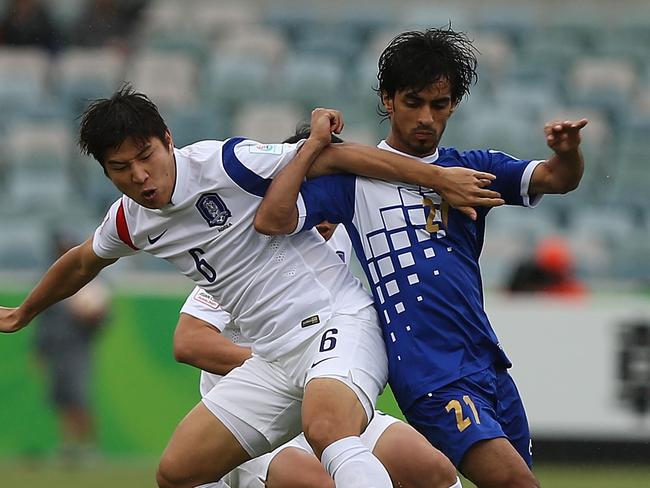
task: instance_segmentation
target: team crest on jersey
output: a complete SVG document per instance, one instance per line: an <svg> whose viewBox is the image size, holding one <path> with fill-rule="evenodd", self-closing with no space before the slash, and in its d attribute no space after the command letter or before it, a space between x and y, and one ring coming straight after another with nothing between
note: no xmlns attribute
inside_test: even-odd
<svg viewBox="0 0 650 488"><path fill-rule="evenodd" d="M201 195L196 204L198 211L210 227L220 227L225 225L232 214L223 201L216 193L208 193Z"/></svg>

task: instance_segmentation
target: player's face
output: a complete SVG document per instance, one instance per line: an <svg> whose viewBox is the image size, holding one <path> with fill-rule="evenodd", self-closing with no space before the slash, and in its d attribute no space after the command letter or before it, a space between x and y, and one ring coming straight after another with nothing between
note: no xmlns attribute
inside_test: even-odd
<svg viewBox="0 0 650 488"><path fill-rule="evenodd" d="M325 220L316 226L317 230L326 242L330 239L335 231L338 224L333 224Z"/></svg>
<svg viewBox="0 0 650 488"><path fill-rule="evenodd" d="M397 91L393 97L383 96L383 102L390 117L391 127L387 141L390 146L403 152L414 156L423 157L433 154L437 148L449 118L453 112L455 107L452 103L450 83L446 80L440 80L417 92L411 89Z"/></svg>
<svg viewBox="0 0 650 488"><path fill-rule="evenodd" d="M105 162L105 169L108 177L119 190L140 205L152 209L158 209L170 203L175 182L176 170L171 136L168 132L165 143L153 136L143 144L128 137L117 149L107 152Z"/></svg>

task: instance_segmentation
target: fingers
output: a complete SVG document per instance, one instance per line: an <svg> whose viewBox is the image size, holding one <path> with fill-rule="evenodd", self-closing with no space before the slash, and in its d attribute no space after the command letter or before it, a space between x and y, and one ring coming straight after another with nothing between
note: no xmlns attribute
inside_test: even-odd
<svg viewBox="0 0 650 488"><path fill-rule="evenodd" d="M493 180L485 179L479 179L477 183L478 186L482 188L486 187L490 185L491 185Z"/></svg>
<svg viewBox="0 0 650 488"><path fill-rule="evenodd" d="M588 119L584 118L577 121L563 120L565 121L553 121L545 124L544 129L545 133L547 136L554 133L560 133L566 131L578 131L585 127L588 123Z"/></svg>
<svg viewBox="0 0 650 488"><path fill-rule="evenodd" d="M342 114L340 111L333 109L321 108L317 108L312 111L311 117L312 119L312 127L317 123L326 118L329 123L329 131L335 133L340 134L344 126L344 122Z"/></svg>
<svg viewBox="0 0 650 488"><path fill-rule="evenodd" d="M457 207L457 209L474 221L477 219L477 214L476 210L472 207L466 206L462 206L464 207Z"/></svg>
<svg viewBox="0 0 650 488"><path fill-rule="evenodd" d="M479 189L476 193L476 198L480 198L501 199L501 195L497 192L492 190L484 189Z"/></svg>
<svg viewBox="0 0 650 488"><path fill-rule="evenodd" d="M494 207L501 206L505 204L505 200L501 198L494 198L482 197L477 199L477 205L479 206L490 207Z"/></svg>
<svg viewBox="0 0 650 488"><path fill-rule="evenodd" d="M496 176L493 174L484 172L480 172L476 171L478 172L474 172L474 176L480 180L487 180L491 181L496 179Z"/></svg>

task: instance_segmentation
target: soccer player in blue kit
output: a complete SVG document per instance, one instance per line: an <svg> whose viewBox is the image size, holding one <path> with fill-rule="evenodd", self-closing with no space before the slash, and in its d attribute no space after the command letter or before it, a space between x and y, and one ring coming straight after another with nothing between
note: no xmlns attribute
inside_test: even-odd
<svg viewBox="0 0 650 488"><path fill-rule="evenodd" d="M256 214L255 227L266 234L296 233L325 220L344 223L367 276L382 323L389 362L389 382L408 421L452 460L465 476L480 487L531 487L539 485L531 470L532 463L531 440L525 411L515 384L506 370L512 365L500 345L484 310L481 276L478 261L483 242L487 208L477 208L475 220L453 208L435 191L425 188L346 175L334 175L303 182L310 162L306 159L289 163L275 178ZM461 153L438 145L450 117L477 78L475 50L466 35L447 29L406 32L392 40L379 59L378 91L390 125L389 135L378 147L444 167L465 167L494 174L496 178L490 185L508 204L533 207L544 193L565 193L575 189L582 178L584 163L580 148L580 132L588 120L551 122L544 126L546 141L553 154L546 160L521 160L496 150L474 150Z"/></svg>

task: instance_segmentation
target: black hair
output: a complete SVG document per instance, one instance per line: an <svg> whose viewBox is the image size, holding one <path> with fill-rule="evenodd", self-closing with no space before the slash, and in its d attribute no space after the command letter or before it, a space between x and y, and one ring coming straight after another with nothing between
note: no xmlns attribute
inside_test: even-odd
<svg viewBox="0 0 650 488"><path fill-rule="evenodd" d="M310 136L311 130L310 124L304 122L300 122L296 127L295 133L291 136L285 139L282 143L287 143L294 144L301 140L306 139ZM340 143L344 142L342 139L334 134L331 134L331 143Z"/></svg>
<svg viewBox="0 0 650 488"><path fill-rule="evenodd" d="M159 138L165 145L168 129L156 106L146 95L137 92L128 84L124 84L111 98L94 100L82 115L80 125L79 147L84 154L90 155L100 163L106 172L104 165L107 151L117 149L128 138L132 138L137 142L143 144L152 137Z"/></svg>
<svg viewBox="0 0 650 488"><path fill-rule="evenodd" d="M417 92L440 80L448 80L451 88L452 104L456 105L469 93L471 85L475 84L478 79L477 69L476 49L465 33L453 31L450 25L446 28L404 32L395 37L383 51L378 62L378 85L375 90L381 99L384 92L392 99L396 92L411 89ZM380 102L378 112L384 117L388 117L387 113Z"/></svg>

